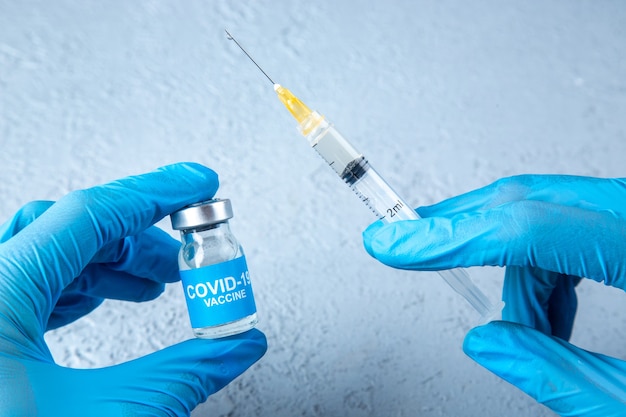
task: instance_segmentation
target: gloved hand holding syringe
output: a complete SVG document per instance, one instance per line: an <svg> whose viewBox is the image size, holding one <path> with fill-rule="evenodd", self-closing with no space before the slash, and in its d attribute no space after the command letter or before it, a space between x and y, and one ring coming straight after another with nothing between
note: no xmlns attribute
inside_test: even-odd
<svg viewBox="0 0 626 417"><path fill-rule="evenodd" d="M268 76L237 41L226 31L229 39L234 41L237 45L270 81L273 85L278 97L298 123L298 129L307 139L312 147L376 215L382 221L387 223L404 220L416 220L420 218L417 214L386 182L369 164L366 158L359 152L320 114L311 110L287 89L276 83ZM485 322L492 318L501 310L503 303L492 304L484 294L472 281L464 269L456 268L437 272L457 292L464 297L481 314L481 321Z"/></svg>

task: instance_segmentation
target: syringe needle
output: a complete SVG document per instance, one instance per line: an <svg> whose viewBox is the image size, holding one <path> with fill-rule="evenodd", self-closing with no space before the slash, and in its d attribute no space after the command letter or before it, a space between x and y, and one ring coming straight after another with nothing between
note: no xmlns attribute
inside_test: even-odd
<svg viewBox="0 0 626 417"><path fill-rule="evenodd" d="M236 44L244 53L256 66L267 78L274 86L276 84L268 75L257 63L248 53L239 43L225 28L225 30L228 39L234 41Z"/></svg>

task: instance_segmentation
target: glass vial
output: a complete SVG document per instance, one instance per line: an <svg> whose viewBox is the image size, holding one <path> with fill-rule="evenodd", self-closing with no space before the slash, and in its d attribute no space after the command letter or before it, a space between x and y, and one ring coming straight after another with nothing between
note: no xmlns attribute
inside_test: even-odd
<svg viewBox="0 0 626 417"><path fill-rule="evenodd" d="M247 265L243 249L230 230L229 219L233 217L232 205L229 199L213 199L188 206L170 215L173 229L180 230L182 244L178 259L180 274L192 328L195 335L200 338L217 338L237 334L253 328L257 322L256 309Z"/></svg>

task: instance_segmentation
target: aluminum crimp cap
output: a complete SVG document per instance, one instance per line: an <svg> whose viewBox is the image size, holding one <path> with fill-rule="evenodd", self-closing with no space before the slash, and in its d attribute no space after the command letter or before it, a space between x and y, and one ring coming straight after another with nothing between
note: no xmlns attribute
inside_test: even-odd
<svg viewBox="0 0 626 417"><path fill-rule="evenodd" d="M212 199L187 206L171 214L170 216L172 228L176 230L181 230L219 223L227 220L233 217L233 212L231 203L229 199Z"/></svg>

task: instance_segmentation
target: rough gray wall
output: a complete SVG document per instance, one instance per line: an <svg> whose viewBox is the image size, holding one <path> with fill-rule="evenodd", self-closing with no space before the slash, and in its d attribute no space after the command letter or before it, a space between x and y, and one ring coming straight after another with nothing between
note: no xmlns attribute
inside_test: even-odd
<svg viewBox="0 0 626 417"><path fill-rule="evenodd" d="M193 416L460 416L548 416L553 414L463 356L461 340L476 318L472 310L434 274L394 271L378 264L363 251L360 233L373 219L365 208L306 145L263 76L223 34L227 27L273 77L327 117L370 158L370 162L414 205L427 204L484 185L500 177L520 173L564 173L599 176L623 176L626 145L626 11L620 1L428 1L362 2L343 0L309 2L271 1L22 1L0 0L0 219L5 219L29 199L56 199L67 192L181 160L199 161L219 171L222 184L219 196L232 198L236 216L231 225L245 247L253 276L262 329L268 336L269 350L261 362L194 412ZM181 290L173 284L159 300L144 304L108 302L90 316L46 336L59 363L75 367L100 367L124 361L191 337ZM573 341L584 347L624 358L624 294L587 281L580 288L582 306ZM494 298L500 294L501 269L471 269L475 281Z"/></svg>

